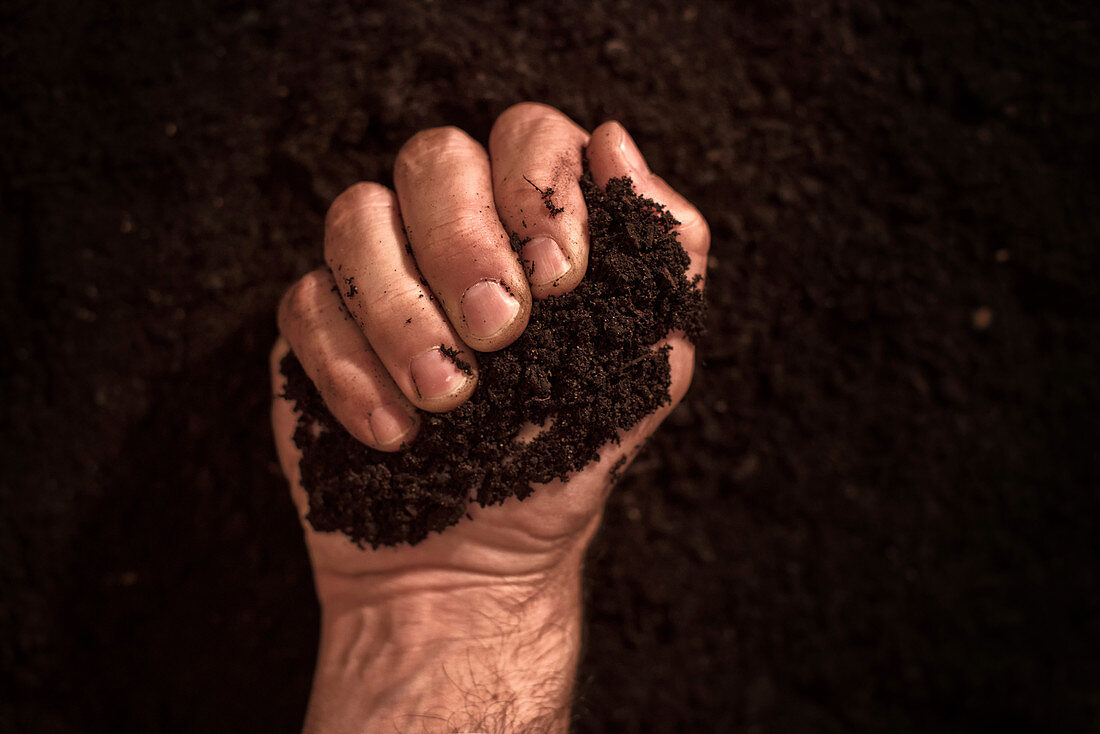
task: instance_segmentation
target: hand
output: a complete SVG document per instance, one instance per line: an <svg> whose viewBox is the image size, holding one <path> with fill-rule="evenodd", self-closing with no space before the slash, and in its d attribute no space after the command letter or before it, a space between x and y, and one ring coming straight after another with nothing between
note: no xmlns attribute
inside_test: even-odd
<svg viewBox="0 0 1100 734"><path fill-rule="evenodd" d="M283 392L278 363L289 348L295 352L334 416L358 439L380 450L395 450L416 437L417 410L447 411L467 400L476 386L476 353L504 348L523 332L533 299L570 291L583 279L588 256L587 213L579 185L584 146L594 178L601 187L611 177L630 176L638 192L666 205L680 223L679 236L692 261L688 278L704 272L710 232L699 212L648 169L636 146L618 122L604 123L590 135L555 109L531 103L511 107L497 121L490 135L489 154L475 141L454 127L419 132L399 151L394 172L396 194L377 184L356 184L335 200L326 218L325 255L328 268L312 272L291 287L278 308L281 337L271 356L274 395ZM693 346L679 334L669 336L673 401L601 451L601 460L566 481L541 486L526 500L486 508L471 506L470 518L414 546L361 550L341 534L316 533L304 519L309 503L299 482L298 453L291 440L296 417L286 400L273 400L273 422L279 456L302 519L324 616L355 628L400 614L410 644L445 637L456 628L481 641L505 635L525 635L531 644L558 639L571 653L556 666L570 672L575 662L581 563L610 489L609 470L622 456L629 458L687 391L693 367ZM463 375L438 350L444 343L475 367L473 375ZM554 187L554 204L564 210L552 218L537 188ZM518 260L508 244L510 231L531 239Z"/></svg>

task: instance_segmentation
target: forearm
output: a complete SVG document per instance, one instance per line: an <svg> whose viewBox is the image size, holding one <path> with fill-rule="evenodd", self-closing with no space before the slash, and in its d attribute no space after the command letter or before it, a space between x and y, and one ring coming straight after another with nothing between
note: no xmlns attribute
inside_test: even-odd
<svg viewBox="0 0 1100 734"><path fill-rule="evenodd" d="M476 580L450 578L447 571L436 571L433 582L381 592L367 604L322 604L322 636L314 685L304 730L308 734L330 734L386 732L565 732L568 727L570 697L581 643L580 563L532 581L516 580L485 585Z"/></svg>

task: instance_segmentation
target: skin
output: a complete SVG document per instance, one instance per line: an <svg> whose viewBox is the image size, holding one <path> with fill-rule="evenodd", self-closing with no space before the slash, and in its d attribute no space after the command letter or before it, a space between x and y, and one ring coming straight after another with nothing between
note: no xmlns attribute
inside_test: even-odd
<svg viewBox="0 0 1100 734"><path fill-rule="evenodd" d="M414 546L361 550L339 534L316 533L304 519L309 504L299 481L299 453L291 441L296 416L283 398L278 363L289 348L296 353L335 417L360 441L387 452L416 439L418 412L451 410L472 395L478 377L458 375L435 350L441 343L459 350L476 367L476 353L504 348L524 331L533 299L570 291L582 280L588 259L587 214L578 182L584 146L597 184L630 175L638 192L666 205L679 221L679 238L692 259L689 276L703 275L710 238L706 222L693 206L649 170L632 139L618 122L604 123L589 134L553 107L525 102L503 112L492 129L488 151L456 127L425 130L408 141L396 157L393 192L376 183L358 183L335 199L326 218L324 253L328 268L307 274L287 291L278 310L280 337L271 354L274 430L279 457L302 520L322 613L321 645L304 732L566 731L569 702L581 642L581 572L585 551L599 524L610 487L608 470L622 456L631 457L687 391L693 370L694 348L679 334L671 334L672 402L601 451L601 460L565 481L540 486L528 500L486 508L471 506L471 518ZM517 260L507 241L512 230L533 243ZM561 213L551 218L538 191L550 186Z"/></svg>

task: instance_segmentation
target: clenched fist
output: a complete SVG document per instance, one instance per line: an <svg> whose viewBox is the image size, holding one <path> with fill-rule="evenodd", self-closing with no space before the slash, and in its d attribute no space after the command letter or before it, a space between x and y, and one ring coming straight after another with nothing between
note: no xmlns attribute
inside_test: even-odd
<svg viewBox="0 0 1100 734"><path fill-rule="evenodd" d="M303 519L309 507L298 473L299 454L292 441L296 415L282 394L281 358L292 349L335 418L357 439L381 451L394 451L416 440L420 411L447 412L469 398L477 386L477 354L507 347L525 330L533 300L572 291L585 276L589 252L587 212L579 184L585 152L596 184L630 176L638 193L664 204L679 222L677 233L692 262L687 277L703 275L710 232L700 213L651 171L622 125L609 121L589 134L556 109L526 102L504 111L491 130L489 151L456 127L419 132L397 154L394 192L376 183L355 184L336 199L326 217L324 251L327 267L306 275L289 289L279 306L280 339L272 353L273 421L279 457ZM672 402L601 451L601 461L562 481L541 486L527 501L471 510L471 518L414 546L361 550L339 534L317 533L303 520L323 615L322 645L306 729L310 731L390 731L402 717L438 716L440 732L482 725L467 721L469 687L491 685L510 700L508 716L515 722L563 731L579 644L580 570L584 552L598 524L609 487L608 469L642 443L685 393L692 375L693 346L679 333L669 335ZM518 257L511 246L511 232L526 241Z"/></svg>

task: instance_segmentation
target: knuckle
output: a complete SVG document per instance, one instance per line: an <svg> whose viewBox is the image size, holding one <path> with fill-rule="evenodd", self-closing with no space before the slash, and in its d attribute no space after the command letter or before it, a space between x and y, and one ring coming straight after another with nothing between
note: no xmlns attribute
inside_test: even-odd
<svg viewBox="0 0 1100 734"><path fill-rule="evenodd" d="M372 182L360 182L353 185L340 194L331 204L326 215L326 230L342 228L352 221L375 209L388 209L396 206L396 198L393 192L383 185Z"/></svg>
<svg viewBox="0 0 1100 734"><path fill-rule="evenodd" d="M511 106L507 109L498 117L498 121L505 121L513 117L524 119L537 116L556 115L562 114L556 109L546 104L532 101L522 101Z"/></svg>
<svg viewBox="0 0 1100 734"><path fill-rule="evenodd" d="M411 137L400 150L397 157L399 164L405 166L423 161L430 161L442 156L446 156L457 151L464 151L470 149L471 145L477 145L470 136L460 129L453 125L422 130Z"/></svg>
<svg viewBox="0 0 1100 734"><path fill-rule="evenodd" d="M405 278L399 279L383 280L378 283L369 291L363 294L362 306L368 319L373 322L378 321L389 322L409 310L410 304L415 304L424 291L418 282Z"/></svg>
<svg viewBox="0 0 1100 734"><path fill-rule="evenodd" d="M497 118L490 133L490 147L495 150L502 146L518 144L525 148L531 148L544 158L558 160L564 152L577 159L569 164L576 167L578 177L580 172L580 148L588 141L588 133L562 112L548 105L532 102L522 102L510 107Z"/></svg>
<svg viewBox="0 0 1100 734"><path fill-rule="evenodd" d="M477 243L491 242L492 230L483 213L478 210L460 210L452 213L432 228L429 235L433 243L432 249L433 255L445 258L452 253L461 253L465 255L478 247Z"/></svg>
<svg viewBox="0 0 1100 734"><path fill-rule="evenodd" d="M495 133L514 127L544 123L547 119L561 117L561 113L549 106L541 103L531 102L520 102L510 107L500 114L494 124L491 136Z"/></svg>

